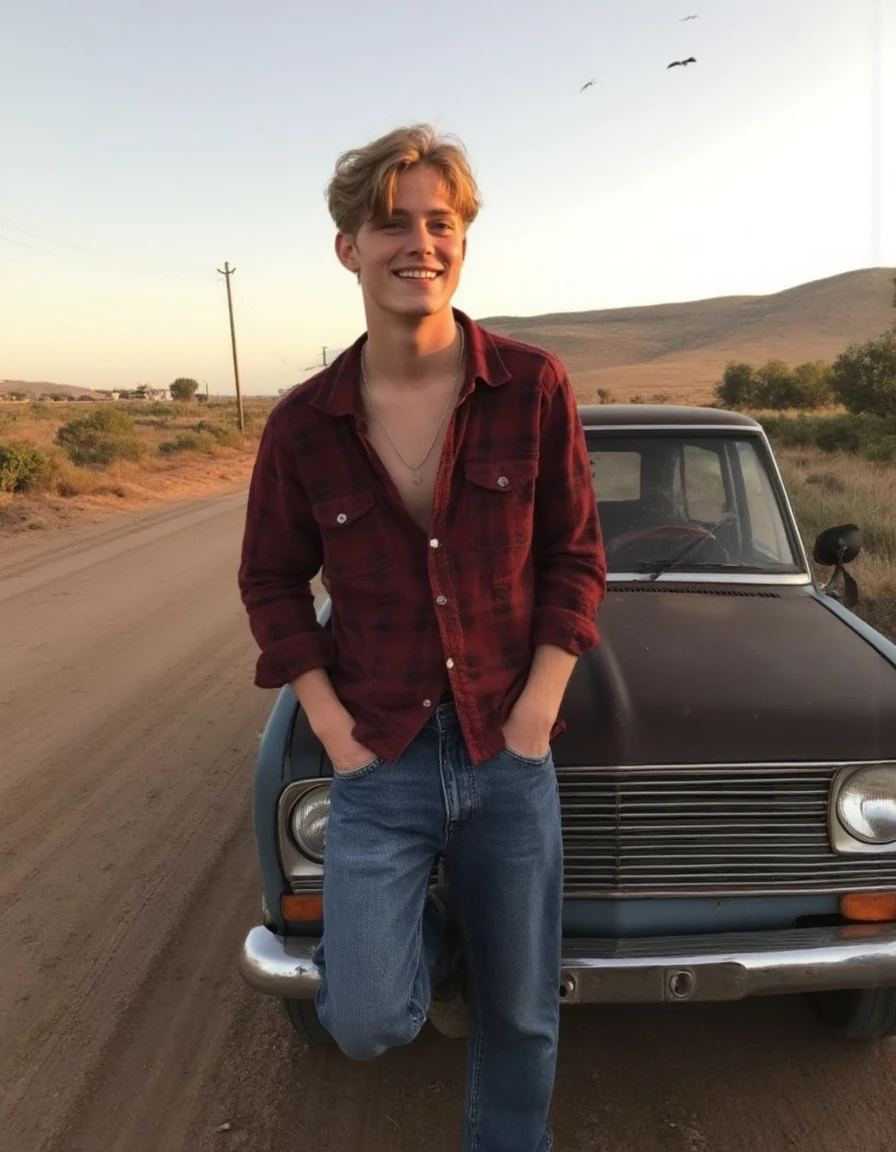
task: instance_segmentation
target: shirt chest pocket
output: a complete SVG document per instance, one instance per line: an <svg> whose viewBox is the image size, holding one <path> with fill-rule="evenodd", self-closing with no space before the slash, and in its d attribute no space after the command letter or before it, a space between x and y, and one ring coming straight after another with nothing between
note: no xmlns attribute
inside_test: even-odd
<svg viewBox="0 0 896 1152"><path fill-rule="evenodd" d="M537 461L534 457L508 460L466 461L464 467L469 507L470 544L476 550L512 550L528 548L532 541L535 481L537 474Z"/></svg>
<svg viewBox="0 0 896 1152"><path fill-rule="evenodd" d="M382 511L377 505L373 493L366 491L355 491L342 496L312 503L313 514L319 526L323 544L323 570L328 577L351 577L379 571L393 565L396 559L394 544L390 544L388 526Z"/></svg>

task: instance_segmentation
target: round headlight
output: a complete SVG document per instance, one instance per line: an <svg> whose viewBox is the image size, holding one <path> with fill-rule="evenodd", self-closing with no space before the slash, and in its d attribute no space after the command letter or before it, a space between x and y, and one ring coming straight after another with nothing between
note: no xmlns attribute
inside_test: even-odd
<svg viewBox="0 0 896 1152"><path fill-rule="evenodd" d="M857 770L846 782L837 797L837 813L842 824L853 837L868 844L887 844L896 842L896 766L880 766Z"/></svg>
<svg viewBox="0 0 896 1152"><path fill-rule="evenodd" d="M325 833L330 809L329 790L327 786L323 785L306 790L293 807L290 814L290 826L293 838L300 851L310 859L318 863L323 863L324 853Z"/></svg>

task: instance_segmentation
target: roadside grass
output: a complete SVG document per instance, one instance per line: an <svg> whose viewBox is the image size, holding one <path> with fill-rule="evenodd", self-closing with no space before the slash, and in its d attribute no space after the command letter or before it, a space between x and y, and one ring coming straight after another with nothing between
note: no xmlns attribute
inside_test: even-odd
<svg viewBox="0 0 896 1152"><path fill-rule="evenodd" d="M0 534L70 523L83 516L100 517L125 507L203 495L248 482L255 459L258 440L275 400L265 398L244 399L245 435L239 431L235 400L204 403L82 402L53 402L0 405Z"/></svg>
<svg viewBox="0 0 896 1152"><path fill-rule="evenodd" d="M21 467L7 469L6 494L43 493L65 497L122 493L122 480L143 477L149 485L155 475L180 467L186 460L243 455L254 457L257 442L273 403L270 399L244 400L245 435L239 431L235 401L172 403L118 402L114 403L44 402L0 407L0 454L16 455L16 465L24 449L36 449L42 461L24 476Z"/></svg>
<svg viewBox="0 0 896 1152"><path fill-rule="evenodd" d="M896 640L896 464L871 461L849 452L783 446L772 436L776 455L810 559L815 538L824 528L853 522L863 531L863 551L849 569L858 581L860 600L855 613L891 639ZM818 576L824 580L830 575L830 569L818 568Z"/></svg>

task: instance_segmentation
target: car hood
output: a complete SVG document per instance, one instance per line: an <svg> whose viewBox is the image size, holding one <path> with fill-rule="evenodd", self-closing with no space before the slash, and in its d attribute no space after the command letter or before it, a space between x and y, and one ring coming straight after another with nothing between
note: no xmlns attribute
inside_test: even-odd
<svg viewBox="0 0 896 1152"><path fill-rule="evenodd" d="M553 743L557 766L878 760L896 757L896 668L807 589L640 584L610 586L598 617L601 644L577 662L560 711L567 728Z"/></svg>

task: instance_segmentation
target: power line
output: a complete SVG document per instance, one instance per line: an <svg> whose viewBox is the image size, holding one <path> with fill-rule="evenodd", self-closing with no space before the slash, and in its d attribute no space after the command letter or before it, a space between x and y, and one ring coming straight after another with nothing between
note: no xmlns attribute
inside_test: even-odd
<svg viewBox="0 0 896 1152"><path fill-rule="evenodd" d="M27 242L5 234L0 227L0 242L10 244L55 257L88 265L145 276L154 276L162 278L207 283L213 282L213 278L158 271L154 269L129 266L110 258L91 259L81 255L58 251Z"/></svg>
<svg viewBox="0 0 896 1152"><path fill-rule="evenodd" d="M65 239L42 228L38 230L32 226L25 225L4 213L0 218L0 227L52 247L42 248L8 236L2 237L9 242L24 247L31 247L46 254L71 258L68 252L55 252L56 248L69 249L79 257L88 257L94 261L117 266L126 264L128 270L170 278L202 280L207 282L210 278L182 272L162 271L152 267L152 263L141 256L124 256L98 250L76 241ZM86 264L91 261L83 260Z"/></svg>

